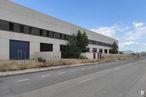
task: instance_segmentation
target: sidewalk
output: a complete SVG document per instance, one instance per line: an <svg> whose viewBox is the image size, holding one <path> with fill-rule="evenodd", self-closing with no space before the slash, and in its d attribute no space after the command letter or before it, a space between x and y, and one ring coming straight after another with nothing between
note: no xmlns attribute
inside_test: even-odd
<svg viewBox="0 0 146 97"><path fill-rule="evenodd" d="M70 65L58 66L54 67L42 68L28 69L24 70L12 71L4 72L0 72L0 79L2 77L6 77L11 76L25 74L32 73L39 72L52 70L64 68L75 67L79 66L83 66L91 64L97 64L100 62L93 62L95 63L90 63L78 64Z"/></svg>

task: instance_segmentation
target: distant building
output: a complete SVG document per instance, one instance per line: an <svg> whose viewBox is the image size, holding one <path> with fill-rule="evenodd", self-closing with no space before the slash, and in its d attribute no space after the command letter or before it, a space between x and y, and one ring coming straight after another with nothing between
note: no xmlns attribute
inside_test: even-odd
<svg viewBox="0 0 146 97"><path fill-rule="evenodd" d="M19 5L12 2L8 0L0 0L0 59L29 59L33 58L34 53L41 52L60 52L62 49L67 43L67 37L68 37L74 33L75 35L78 31L78 30L86 32L89 39L89 44L87 48L88 53L89 52L99 52L107 54L109 53L112 45L114 41L118 44L118 41L114 39L94 32L78 26L71 24L50 16L41 13L36 11Z"/></svg>
<svg viewBox="0 0 146 97"><path fill-rule="evenodd" d="M124 54L132 54L136 52L130 50L126 50L124 51L120 51Z"/></svg>

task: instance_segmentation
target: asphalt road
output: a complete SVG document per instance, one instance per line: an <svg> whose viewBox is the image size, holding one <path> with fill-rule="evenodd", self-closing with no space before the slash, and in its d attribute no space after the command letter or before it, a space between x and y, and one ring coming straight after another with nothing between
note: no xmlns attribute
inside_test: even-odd
<svg viewBox="0 0 146 97"><path fill-rule="evenodd" d="M146 88L146 60L144 59L145 60L133 61L132 60L126 61L116 62L100 64L96 64L85 66L75 67L49 71L35 73L20 75L9 77L0 78L0 97L143 97L140 93L141 90L145 90Z"/></svg>

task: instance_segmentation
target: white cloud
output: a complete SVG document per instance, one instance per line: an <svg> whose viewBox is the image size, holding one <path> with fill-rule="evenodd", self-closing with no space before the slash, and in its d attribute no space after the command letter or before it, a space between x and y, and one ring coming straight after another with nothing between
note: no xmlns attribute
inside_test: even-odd
<svg viewBox="0 0 146 97"><path fill-rule="evenodd" d="M124 42L125 45L129 45L136 44L136 42L132 41L128 41L130 42Z"/></svg>
<svg viewBox="0 0 146 97"><path fill-rule="evenodd" d="M142 23L136 23L132 24L134 25L134 29L132 26L131 29L129 31L125 31L125 35L124 36L121 40L123 41L119 43L121 48L122 49L131 45L136 45L134 46L141 44L138 42L146 36L146 25L145 27L144 23L140 22Z"/></svg>
<svg viewBox="0 0 146 97"><path fill-rule="evenodd" d="M131 24L134 26L123 26L119 25L107 27L102 27L95 29L93 29L91 30L101 34L114 38L118 39L119 41L120 50L131 49L135 49L130 47L133 47L140 45L139 46L141 45L146 46L146 43L142 43L144 42L141 40L145 40L146 36L146 25L142 22L135 22Z"/></svg>
<svg viewBox="0 0 146 97"><path fill-rule="evenodd" d="M146 46L146 43L144 43L144 46Z"/></svg>
<svg viewBox="0 0 146 97"><path fill-rule="evenodd" d="M127 40L136 40L140 39L144 36L146 36L146 26L140 26L136 28L135 28L132 30L126 33L128 34L126 34Z"/></svg>
<svg viewBox="0 0 146 97"><path fill-rule="evenodd" d="M117 26L112 26L110 27L102 27L95 29L91 29L91 31L93 31L107 36L114 38L116 38L115 34L121 29Z"/></svg>
<svg viewBox="0 0 146 97"><path fill-rule="evenodd" d="M119 42L119 44L120 48L124 48L131 45L138 45L139 43L135 41L125 41L123 42Z"/></svg>
<svg viewBox="0 0 146 97"><path fill-rule="evenodd" d="M141 27L145 24L142 22L134 22L133 25L135 28L140 27Z"/></svg>

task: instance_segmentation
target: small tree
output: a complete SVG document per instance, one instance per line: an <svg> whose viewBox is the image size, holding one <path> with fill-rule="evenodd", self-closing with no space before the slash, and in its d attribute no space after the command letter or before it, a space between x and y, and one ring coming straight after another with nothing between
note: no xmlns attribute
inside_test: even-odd
<svg viewBox="0 0 146 97"><path fill-rule="evenodd" d="M112 45L111 52L113 54L117 54L118 52L118 46L116 42L115 41Z"/></svg>
<svg viewBox="0 0 146 97"><path fill-rule="evenodd" d="M69 50L68 52L69 49L68 45L64 45L61 50L61 57L64 58L68 58L69 54Z"/></svg>
<svg viewBox="0 0 146 97"><path fill-rule="evenodd" d="M88 46L88 38L85 32L83 33L82 34L79 30L76 36L74 34L68 38L68 42L67 46L64 47L62 51L62 57L65 58L79 58L81 53L84 52L86 52L86 46Z"/></svg>
<svg viewBox="0 0 146 97"><path fill-rule="evenodd" d="M86 46L88 46L88 38L85 31L83 32L85 33L81 33L81 31L79 29L77 36L76 35L77 41L77 45L81 51L82 52L86 52Z"/></svg>
<svg viewBox="0 0 146 97"><path fill-rule="evenodd" d="M74 34L69 38L68 42L69 41L67 45L68 49L67 53L68 51L67 55L68 54L69 59L70 58L78 58L80 56L81 52L78 46L77 45L77 41L78 43L76 36Z"/></svg>
<svg viewBox="0 0 146 97"><path fill-rule="evenodd" d="M68 38L68 42L64 52L64 57L69 58L79 58L79 57L81 53L81 52L77 45L77 40L75 35L74 34Z"/></svg>

